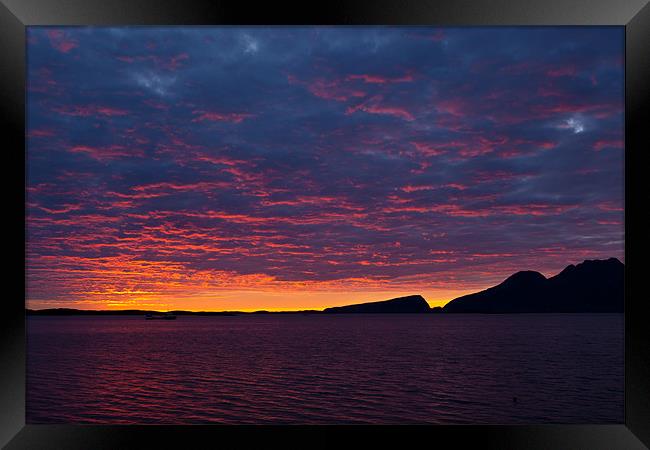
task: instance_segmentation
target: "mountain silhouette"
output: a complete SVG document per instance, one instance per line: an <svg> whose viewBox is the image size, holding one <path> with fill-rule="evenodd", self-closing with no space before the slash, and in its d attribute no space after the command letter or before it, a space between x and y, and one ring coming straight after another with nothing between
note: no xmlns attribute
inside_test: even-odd
<svg viewBox="0 0 650 450"><path fill-rule="evenodd" d="M322 311L314 310L292 311L258 311L251 313L236 311L207 312L173 311L175 315L224 315L247 314L310 314L333 313L606 313L623 312L624 304L624 264L614 257L604 260L588 260L576 265L569 265L558 274L547 279L541 273L534 271L521 271L512 275L498 285L479 292L456 298L444 306L431 308L422 295L413 295L380 301L326 308ZM26 310L26 315L141 315L161 312L148 310L94 311L59 308L40 310Z"/></svg>
<svg viewBox="0 0 650 450"><path fill-rule="evenodd" d="M411 295L382 301L327 308L322 312L326 313L427 313L431 310L425 299L420 295Z"/></svg>
<svg viewBox="0 0 650 450"><path fill-rule="evenodd" d="M569 265L558 274L548 279L538 272L530 271L517 272L498 285L476 293L463 296L452 300L443 307L443 312L452 313L552 313L623 312L624 298L624 264L614 257L606 260L587 260L577 265Z"/></svg>

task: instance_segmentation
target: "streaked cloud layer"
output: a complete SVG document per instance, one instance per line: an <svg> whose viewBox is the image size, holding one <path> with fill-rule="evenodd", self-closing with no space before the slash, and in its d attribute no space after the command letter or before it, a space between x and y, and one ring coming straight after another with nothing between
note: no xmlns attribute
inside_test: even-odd
<svg viewBox="0 0 650 450"><path fill-rule="evenodd" d="M466 28L309 27L69 28L28 28L28 184L27 301L29 307L239 309L294 309L317 308L399 294L422 293L433 306L458 294L490 286L516 270L533 269L549 274L587 258L623 257L623 29L614 27Z"/></svg>

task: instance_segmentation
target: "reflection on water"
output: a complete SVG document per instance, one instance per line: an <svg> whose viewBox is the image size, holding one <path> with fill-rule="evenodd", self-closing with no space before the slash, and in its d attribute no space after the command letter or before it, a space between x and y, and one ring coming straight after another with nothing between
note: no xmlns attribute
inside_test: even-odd
<svg viewBox="0 0 650 450"><path fill-rule="evenodd" d="M174 321L147 321L140 317L28 317L27 423L332 423L502 423L623 423L623 315L404 315L253 315L226 317L180 317Z"/></svg>

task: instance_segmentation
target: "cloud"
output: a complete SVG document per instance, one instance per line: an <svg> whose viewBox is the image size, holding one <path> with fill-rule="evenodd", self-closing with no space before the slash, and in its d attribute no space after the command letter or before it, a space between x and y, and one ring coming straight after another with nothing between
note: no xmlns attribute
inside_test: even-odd
<svg viewBox="0 0 650 450"><path fill-rule="evenodd" d="M579 134L577 133L582 133L585 129L583 122L577 118L569 118L563 123L559 125L559 128L566 129L571 129L574 133Z"/></svg>
<svg viewBox="0 0 650 450"><path fill-rule="evenodd" d="M585 257L623 257L623 102L622 31L614 28L516 28L480 29L306 27L94 28L30 28L28 46L27 270L29 301L58 305L190 305L199 296L209 308L215 298L230 298L229 309L237 309L236 289L246 290L248 299L273 291L296 303L307 292L436 292L440 289L485 287L524 267L551 274Z"/></svg>
<svg viewBox="0 0 650 450"><path fill-rule="evenodd" d="M411 121L416 120L413 114L405 108L400 106L390 106L383 104L383 98L379 96L376 96L363 103L353 106L348 107L345 114L352 114L358 111L362 111L369 114L387 115L396 117L404 120Z"/></svg>
<svg viewBox="0 0 650 450"><path fill-rule="evenodd" d="M244 52L244 53L249 54L254 54L258 52L259 48L259 42L251 36L248 34L243 34L242 37Z"/></svg>
<svg viewBox="0 0 650 450"><path fill-rule="evenodd" d="M124 109L101 105L80 105L68 104L70 105L58 106L53 108L54 111L62 115L82 117L97 116L124 116L128 114L128 111Z"/></svg>
<svg viewBox="0 0 650 450"><path fill-rule="evenodd" d="M146 89L151 92L160 96L164 96L168 95L170 86L173 86L176 81L176 77L172 76L166 76L150 72L144 73L134 73L133 76L137 85Z"/></svg>
<svg viewBox="0 0 650 450"><path fill-rule="evenodd" d="M46 32L52 47L53 48L62 53L68 53L79 46L78 41L69 37L69 34L62 30L50 29Z"/></svg>
<svg viewBox="0 0 650 450"><path fill-rule="evenodd" d="M254 114L242 113L223 113L211 111L202 111L198 110L191 113L196 116L191 120L194 122L210 121L213 122L225 122L240 123L249 118L254 117Z"/></svg>
<svg viewBox="0 0 650 450"><path fill-rule="evenodd" d="M132 157L133 156L138 156L142 157L144 153L136 149L127 149L126 147L119 145L114 145L101 147L84 145L77 145L69 148L69 151L73 153L81 153L99 161L111 160L115 159Z"/></svg>
<svg viewBox="0 0 650 450"><path fill-rule="evenodd" d="M377 84L396 83L409 82L413 81L413 76L409 74L397 77L390 77L378 75L362 74L351 74L346 77L346 80L361 80L366 83Z"/></svg>

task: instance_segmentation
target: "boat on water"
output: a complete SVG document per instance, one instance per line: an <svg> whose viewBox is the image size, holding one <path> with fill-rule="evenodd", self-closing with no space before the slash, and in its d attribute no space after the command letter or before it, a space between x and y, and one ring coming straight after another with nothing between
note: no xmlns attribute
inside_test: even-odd
<svg viewBox="0 0 650 450"><path fill-rule="evenodd" d="M145 314L145 319L148 320L174 320L176 319L176 315L170 312L166 312L168 313L160 314L155 314L149 313Z"/></svg>

